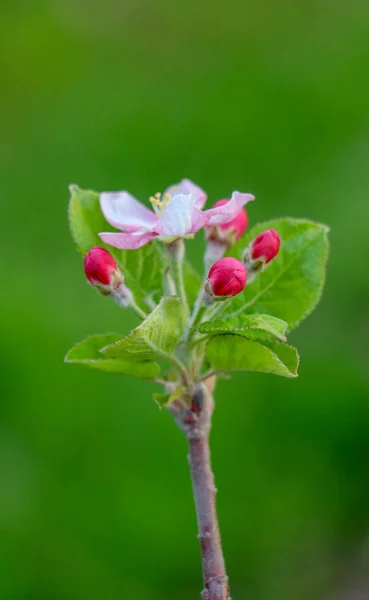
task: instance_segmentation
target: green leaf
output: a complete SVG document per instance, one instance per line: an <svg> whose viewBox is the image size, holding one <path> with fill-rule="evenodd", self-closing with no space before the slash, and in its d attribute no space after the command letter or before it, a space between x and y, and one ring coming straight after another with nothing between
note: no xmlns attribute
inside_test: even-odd
<svg viewBox="0 0 369 600"><path fill-rule="evenodd" d="M105 231L115 231L106 221L100 208L99 197L99 193L89 190L82 190L76 185L70 185L70 190L71 196L69 206L69 223L72 236L77 248L83 256L94 246L98 245L108 248L117 260L121 258L121 251L107 246L103 243L98 234Z"/></svg>
<svg viewBox="0 0 369 600"><path fill-rule="evenodd" d="M135 377L147 379L153 379L158 375L160 368L156 362L148 361L139 363L121 358L117 359L110 359L101 354L100 349L108 344L111 344L121 339L121 335L114 333L106 334L94 335L75 345L68 353L65 358L65 362L85 365L92 368L103 371L128 375Z"/></svg>
<svg viewBox="0 0 369 600"><path fill-rule="evenodd" d="M183 273L186 292L188 301L191 307L193 305L197 297L200 287L202 284L202 278L189 261L185 259L183 265Z"/></svg>
<svg viewBox="0 0 369 600"><path fill-rule="evenodd" d="M188 310L186 304L180 299L176 297L164 297L159 304L149 316L135 329L125 338L110 345L103 349L104 355L108 358L118 358L122 357L137 361L157 359L158 358L170 358L182 336L185 329L188 317Z"/></svg>
<svg viewBox="0 0 369 600"><path fill-rule="evenodd" d="M270 262L265 271L258 275L254 281L247 285L244 291L233 299L226 307L225 314L235 316L244 313L262 313L271 314L287 322L290 330L294 328L312 312L320 298L324 283L328 252L327 227L310 221L286 218L267 222L257 225L232 248L229 253L240 260L244 249L260 232L273 227L281 237L281 247L278 256Z"/></svg>
<svg viewBox="0 0 369 600"><path fill-rule="evenodd" d="M288 369L293 376L297 376L300 359L298 352L294 347L288 344L275 341L271 341L263 341L262 344L271 350Z"/></svg>
<svg viewBox="0 0 369 600"><path fill-rule="evenodd" d="M143 306L152 308L151 302L157 303L160 299L162 295L162 276L164 267L166 263L166 257L161 244L155 240L137 250L133 250L121 251L122 255L120 260L119 265L125 277L127 285L133 292L136 299Z"/></svg>
<svg viewBox="0 0 369 600"><path fill-rule="evenodd" d="M126 283L134 294L137 303L143 308L150 306L150 300L156 302L161 296L163 266L166 259L161 245L154 241L137 250L124 251L104 244L99 236L100 232L115 231L106 221L100 208L99 193L89 190L82 190L76 185L70 185L71 196L69 207L69 221L72 237L78 249L83 257L95 245L104 247L112 254L125 277Z"/></svg>
<svg viewBox="0 0 369 600"><path fill-rule="evenodd" d="M185 392L185 386L179 386L171 393L153 393L153 398L159 407L160 408L166 408L175 400L181 397Z"/></svg>
<svg viewBox="0 0 369 600"><path fill-rule="evenodd" d="M290 346L276 342L267 345L247 339L238 335L230 334L224 334L211 338L207 345L206 351L208 359L215 369L229 371L257 371L279 375L291 378L297 376L298 359L298 355L296 350Z"/></svg>
<svg viewBox="0 0 369 600"><path fill-rule="evenodd" d="M212 321L205 321L192 329L210 336L223 333L236 333L243 336L260 339L267 339L272 335L283 341L287 341L285 335L288 325L286 322L270 315L266 315L256 313L252 314L244 314L237 317L226 319L219 319Z"/></svg>

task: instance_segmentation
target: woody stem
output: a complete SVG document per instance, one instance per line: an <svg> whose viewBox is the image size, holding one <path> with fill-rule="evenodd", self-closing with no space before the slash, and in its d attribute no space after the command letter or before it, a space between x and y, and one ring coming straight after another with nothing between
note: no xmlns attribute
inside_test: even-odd
<svg viewBox="0 0 369 600"><path fill-rule="evenodd" d="M226 573L216 509L216 490L211 466L209 442L209 436L211 425L211 417L214 406L213 398L204 383L200 383L195 388L193 395L193 406L196 401L196 412L186 409L174 413L176 422L185 434L189 445L189 459L196 510L202 559L204 588L202 595L202 600L231 600L229 594L228 578Z"/></svg>

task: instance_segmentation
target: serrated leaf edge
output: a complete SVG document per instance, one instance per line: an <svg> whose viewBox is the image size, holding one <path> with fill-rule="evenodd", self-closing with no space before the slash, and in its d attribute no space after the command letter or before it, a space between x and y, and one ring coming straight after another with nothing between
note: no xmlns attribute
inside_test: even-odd
<svg viewBox="0 0 369 600"><path fill-rule="evenodd" d="M208 331L201 330L201 325L207 323L211 323L211 321L205 321L196 326L192 328L192 331L196 331L200 333L204 334L204 337L211 336L220 335L228 333L231 334L238 331L247 331L251 329L258 331L263 331L280 340L283 342L287 341L286 333L288 330L288 323L279 318L279 320L286 324L280 336L265 328L253 325L249 327L241 328L243 327L233 327L232 329L226 330L220 332ZM246 313L251 315L262 314L256 312L254 313ZM241 337L247 337L246 335Z"/></svg>
<svg viewBox="0 0 369 600"><path fill-rule="evenodd" d="M246 339L259 346L266 348L275 358L278 363L285 369L288 374L287 377L293 379L297 378L298 374L297 370L300 363L300 357L297 349L290 345L285 344L296 351L298 361L296 367L296 373L294 373L288 369L288 368L278 356L275 352L263 344L259 342L252 339L245 338L244 336L240 336L236 334L228 333L219 334L219 336L215 336L210 340L213 341L215 337L222 337L228 335L234 335L242 339ZM223 371L230 372L238 372L247 371L247 369L222 369ZM284 376L282 374L274 373L270 373L263 371L259 371L268 374L272 374L280 376ZM212 364L209 358L208 356L208 361ZM207 343L207 346L210 341Z"/></svg>
<svg viewBox="0 0 369 600"><path fill-rule="evenodd" d="M148 318L158 311L162 303L167 299L173 299L182 300L177 296L167 296L162 297L160 301L152 312L148 315L144 321L143 321L134 329L126 336L114 343L106 346L98 351L103 354L109 350L119 345L123 340L127 340L140 330L145 323ZM150 342L143 336L139 333L140 337L144 340L148 347L164 358L170 358L171 355L158 349L155 345ZM137 362L144 362L139 360L132 359L132 361Z"/></svg>
<svg viewBox="0 0 369 600"><path fill-rule="evenodd" d="M117 335L121 335L114 332L110 332L105 334L94 334L86 337L85 339L75 343L68 351L64 358L64 363L69 364L76 364L85 365L89 366L96 365L102 362L106 364L107 363L122 363L129 364L130 362L137 363L138 361L131 360L122 358L106 358L102 355L101 359L97 358L93 359L70 359L69 356L74 349L78 346L81 345L98 336ZM159 373L160 368L158 364L153 360L148 360L146 361L141 361L140 360L141 364L148 363L152 363L157 365ZM149 377L137 376L131 375L131 377L138 379L148 380L153 379ZM116 372L112 371L111 374L115 375L119 375L130 376L129 373L124 373Z"/></svg>
<svg viewBox="0 0 369 600"><path fill-rule="evenodd" d="M66 363L79 362L94 361L98 362L99 359L83 359L69 360L68 358L70 354L76 347L81 345L99 336L103 337L111 335L122 335L115 332L106 332L108 333L97 334L93 334L88 336L84 339L75 343L68 351L64 358L64 362Z"/></svg>

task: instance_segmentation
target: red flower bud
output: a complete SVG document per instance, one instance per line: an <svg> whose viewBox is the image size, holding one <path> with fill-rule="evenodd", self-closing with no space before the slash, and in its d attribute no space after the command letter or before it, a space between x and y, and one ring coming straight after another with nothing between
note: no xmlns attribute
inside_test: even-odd
<svg viewBox="0 0 369 600"><path fill-rule="evenodd" d="M231 245L243 235L247 229L248 221L247 213L243 207L233 219L221 225L211 225L210 227L206 227L206 236L208 240L213 240L230 245ZM213 208L227 204L228 200L219 200L214 204Z"/></svg>
<svg viewBox="0 0 369 600"><path fill-rule="evenodd" d="M245 288L247 277L246 267L241 262L234 258L226 257L217 261L209 270L207 283L213 295L219 297L225 297L234 296L240 293Z"/></svg>
<svg viewBox="0 0 369 600"><path fill-rule="evenodd" d="M119 272L117 265L114 259L108 251L101 247L95 246L89 251L85 257L84 262L84 268L86 276L92 285L100 285L109 286L112 281L112 272Z"/></svg>
<svg viewBox="0 0 369 600"><path fill-rule="evenodd" d="M269 229L260 234L255 238L251 244L251 255L253 259L263 258L265 260L265 264L269 263L278 253L280 246L280 239L278 234L274 229Z"/></svg>

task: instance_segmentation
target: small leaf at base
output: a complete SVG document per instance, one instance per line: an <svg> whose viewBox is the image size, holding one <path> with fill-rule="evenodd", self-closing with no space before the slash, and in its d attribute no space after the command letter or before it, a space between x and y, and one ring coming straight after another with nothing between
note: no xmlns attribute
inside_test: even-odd
<svg viewBox="0 0 369 600"><path fill-rule="evenodd" d="M153 398L156 403L161 409L166 408L174 401L181 397L185 392L185 386L179 386L171 393L153 393Z"/></svg>
<svg viewBox="0 0 369 600"><path fill-rule="evenodd" d="M106 358L101 354L100 349L107 344L112 343L121 339L121 335L114 333L107 334L95 335L89 337L85 340L76 344L68 353L65 358L65 362L70 363L81 364L97 370L113 373L122 374L138 378L149 379L153 379L158 376L160 369L159 365L155 362L149 361L139 363L121 358L117 359L112 359Z"/></svg>

